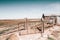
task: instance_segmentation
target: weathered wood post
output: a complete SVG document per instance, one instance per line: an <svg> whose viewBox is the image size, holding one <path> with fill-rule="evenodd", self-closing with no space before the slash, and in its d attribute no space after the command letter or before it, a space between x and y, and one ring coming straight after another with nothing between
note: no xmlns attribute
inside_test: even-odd
<svg viewBox="0 0 60 40"><path fill-rule="evenodd" d="M28 33L28 20L29 19L25 18L25 29L27 29L27 35Z"/></svg>
<svg viewBox="0 0 60 40"><path fill-rule="evenodd" d="M19 37L21 34L20 30L19 27L20 29L19 24L21 23L18 23L18 27Z"/></svg>
<svg viewBox="0 0 60 40"><path fill-rule="evenodd" d="M44 30L44 19L45 17L43 13L41 20L42 22L41 33L41 38L43 36Z"/></svg>
<svg viewBox="0 0 60 40"><path fill-rule="evenodd" d="M44 32L44 19L45 17L43 13L42 18L43 25L42 30L43 34Z"/></svg>

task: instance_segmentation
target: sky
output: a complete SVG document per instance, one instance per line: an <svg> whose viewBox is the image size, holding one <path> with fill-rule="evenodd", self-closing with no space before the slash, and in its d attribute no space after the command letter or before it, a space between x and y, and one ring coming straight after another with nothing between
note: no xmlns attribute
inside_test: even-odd
<svg viewBox="0 0 60 40"><path fill-rule="evenodd" d="M16 19L29 18L41 18L42 14L44 13L46 15L50 15L55 14L60 15L60 1L58 0L4 0L2 1L0 0L0 19Z"/></svg>

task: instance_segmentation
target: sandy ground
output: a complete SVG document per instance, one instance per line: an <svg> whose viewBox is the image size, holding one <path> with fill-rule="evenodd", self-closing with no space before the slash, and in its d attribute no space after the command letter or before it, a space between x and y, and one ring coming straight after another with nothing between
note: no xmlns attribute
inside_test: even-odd
<svg viewBox="0 0 60 40"><path fill-rule="evenodd" d="M60 31L60 27L58 26L53 26L53 27L46 30L45 31L42 35L43 35L42 38L40 33L36 34L27 35L21 36L19 36L19 40L48 40L47 37L51 35L53 31ZM54 38L54 37L53 36L53 38ZM56 38L56 40L57 40L57 39Z"/></svg>
<svg viewBox="0 0 60 40"><path fill-rule="evenodd" d="M58 26L54 26L50 28L47 29L47 31L46 29L42 35L43 35L41 38L41 33L34 34L22 35L20 35L20 37L18 32L13 33L13 35L10 35L9 40L48 40L48 36L50 36L54 38L56 40L60 40L60 36L56 38L56 37L50 35L54 32L52 31L60 31L60 27ZM3 36L2 39L0 36L1 40L3 40ZM57 33L56 35L58 35Z"/></svg>

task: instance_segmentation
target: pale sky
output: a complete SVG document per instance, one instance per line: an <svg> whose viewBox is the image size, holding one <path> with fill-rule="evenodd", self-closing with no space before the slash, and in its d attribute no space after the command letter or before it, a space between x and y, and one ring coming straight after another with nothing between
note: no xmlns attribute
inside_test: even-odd
<svg viewBox="0 0 60 40"><path fill-rule="evenodd" d="M60 1L9 1L5 2L7 1L2 1L0 4L0 19L15 19L28 18L41 18L42 14L44 13L46 15L56 14L60 15Z"/></svg>

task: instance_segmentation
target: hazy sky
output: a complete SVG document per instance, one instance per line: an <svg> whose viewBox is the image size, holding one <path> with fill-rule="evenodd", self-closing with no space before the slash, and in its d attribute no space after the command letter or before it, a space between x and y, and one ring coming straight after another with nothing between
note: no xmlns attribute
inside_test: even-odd
<svg viewBox="0 0 60 40"><path fill-rule="evenodd" d="M27 18L25 17L30 18L41 18L42 14L44 13L46 15L52 14L56 14L60 15L60 1L58 0L54 0L56 1L53 0L48 0L50 1L46 0L41 1L43 0L37 0L39 1L35 0L36 1L32 0L30 1L31 0L27 1L28 0L24 1L25 0L21 1L22 0L18 1L16 0L14 1L0 1L0 19L14 19Z"/></svg>

